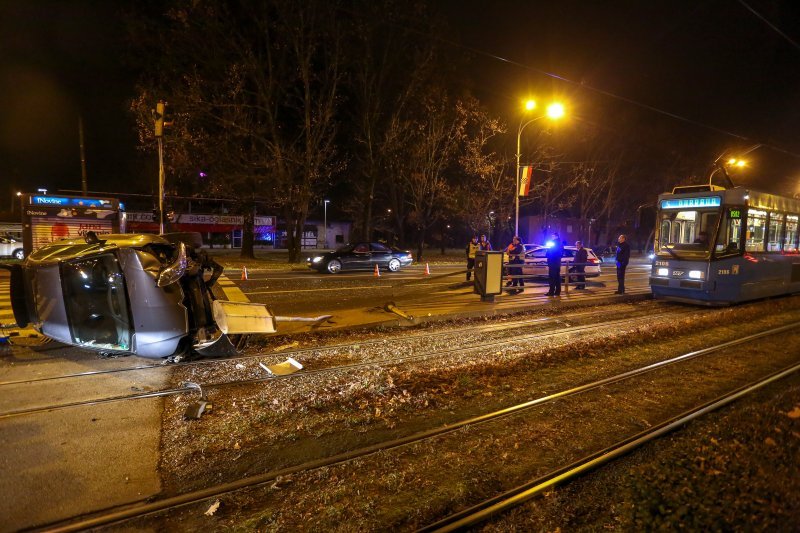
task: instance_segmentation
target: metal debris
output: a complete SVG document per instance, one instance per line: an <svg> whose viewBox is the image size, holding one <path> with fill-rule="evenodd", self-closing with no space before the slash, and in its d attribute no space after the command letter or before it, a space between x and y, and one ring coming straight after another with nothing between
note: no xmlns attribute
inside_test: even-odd
<svg viewBox="0 0 800 533"><path fill-rule="evenodd" d="M302 369L303 365L291 357L285 361L276 365L268 366L262 362L258 365L272 376L279 376L292 374Z"/></svg>
<svg viewBox="0 0 800 533"><path fill-rule="evenodd" d="M216 500L205 512L204 515L207 516L213 516L217 511L220 507L221 503L220 500Z"/></svg>

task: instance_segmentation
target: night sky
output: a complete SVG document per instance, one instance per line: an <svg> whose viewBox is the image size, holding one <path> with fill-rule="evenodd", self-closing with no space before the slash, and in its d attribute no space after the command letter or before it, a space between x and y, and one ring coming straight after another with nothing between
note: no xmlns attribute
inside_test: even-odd
<svg viewBox="0 0 800 533"><path fill-rule="evenodd" d="M706 153L709 163L723 149L761 143L772 145L753 151L745 184L792 194L800 191L800 139L795 130L800 114L800 2L787 0L748 0L746 4L787 35L783 37L737 0L577 2L430 0L430 5L446 23L440 36L455 43L469 62L459 81L515 129L519 100L530 94L546 102L552 95L565 101L574 119L604 126L613 135L620 117L633 115L643 123L673 136L677 146L689 145ZM4 105L0 120L0 193L10 199L15 190L80 189L78 117L82 115L85 127L89 189L147 192L155 180L155 162L137 155L135 131L126 111L126 99L133 95L135 76L125 59L124 33L118 12L124 3L82 0L64 1L0 0L0 96ZM562 82L544 72L567 79Z"/></svg>

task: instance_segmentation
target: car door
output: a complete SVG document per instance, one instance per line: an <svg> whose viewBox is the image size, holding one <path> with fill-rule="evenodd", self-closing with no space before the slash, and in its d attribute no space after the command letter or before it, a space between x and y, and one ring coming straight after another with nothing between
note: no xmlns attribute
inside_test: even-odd
<svg viewBox="0 0 800 533"><path fill-rule="evenodd" d="M523 267L523 274L531 276L548 276L546 254L547 248L539 247L526 253L525 260L525 264Z"/></svg>
<svg viewBox="0 0 800 533"><path fill-rule="evenodd" d="M369 243L360 243L355 245L352 251L346 257L342 257L343 268L353 270L370 269L372 268L370 258Z"/></svg>
<svg viewBox="0 0 800 533"><path fill-rule="evenodd" d="M392 256L392 252L390 248L380 243L370 243L370 254L371 268L374 269L374 265L378 265L381 268L387 268L388 263Z"/></svg>

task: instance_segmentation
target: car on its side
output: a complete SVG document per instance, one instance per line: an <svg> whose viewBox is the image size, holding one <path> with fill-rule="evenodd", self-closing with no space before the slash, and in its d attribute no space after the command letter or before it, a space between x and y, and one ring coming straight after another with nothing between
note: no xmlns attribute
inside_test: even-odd
<svg viewBox="0 0 800 533"><path fill-rule="evenodd" d="M335 250L308 258L307 263L309 267L320 272L327 272L333 274L346 270L374 270L375 266L381 269L385 269L391 272L397 272L403 267L409 266L413 261L412 252L376 242L359 242L352 244L347 244Z"/></svg>
<svg viewBox="0 0 800 533"><path fill-rule="evenodd" d="M540 245L526 245L525 263L522 268L523 274L533 277L548 277L548 270L546 254L548 247ZM585 277L596 277L600 275L601 271L600 265L602 261L591 249L585 248L588 257L585 269ZM574 246L565 246L563 250L562 259L562 264L571 268L577 248Z"/></svg>
<svg viewBox="0 0 800 533"><path fill-rule="evenodd" d="M138 234L110 234L98 236L89 230L84 239L66 239L45 245L31 253L22 263L1 265L11 271L11 304L18 327L30 324L44 335L63 343L108 353L131 354L149 358L197 355L222 356L236 354L235 346L229 335L274 332L274 316L261 304L229 302L216 299L210 290L224 269L200 249L200 234L182 233L160 235Z"/></svg>
<svg viewBox="0 0 800 533"><path fill-rule="evenodd" d="M10 237L0 236L0 257L11 257L20 260L24 259L23 243Z"/></svg>

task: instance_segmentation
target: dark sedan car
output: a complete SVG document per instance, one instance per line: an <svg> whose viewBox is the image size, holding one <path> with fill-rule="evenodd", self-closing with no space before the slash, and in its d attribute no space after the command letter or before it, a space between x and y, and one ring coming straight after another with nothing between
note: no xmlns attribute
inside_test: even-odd
<svg viewBox="0 0 800 533"><path fill-rule="evenodd" d="M411 252L401 250L381 243L371 242L362 242L343 246L334 251L308 258L308 267L322 272L337 273L342 270L374 270L376 265L381 269L387 269L392 272L396 272L402 267L409 266L413 261Z"/></svg>

